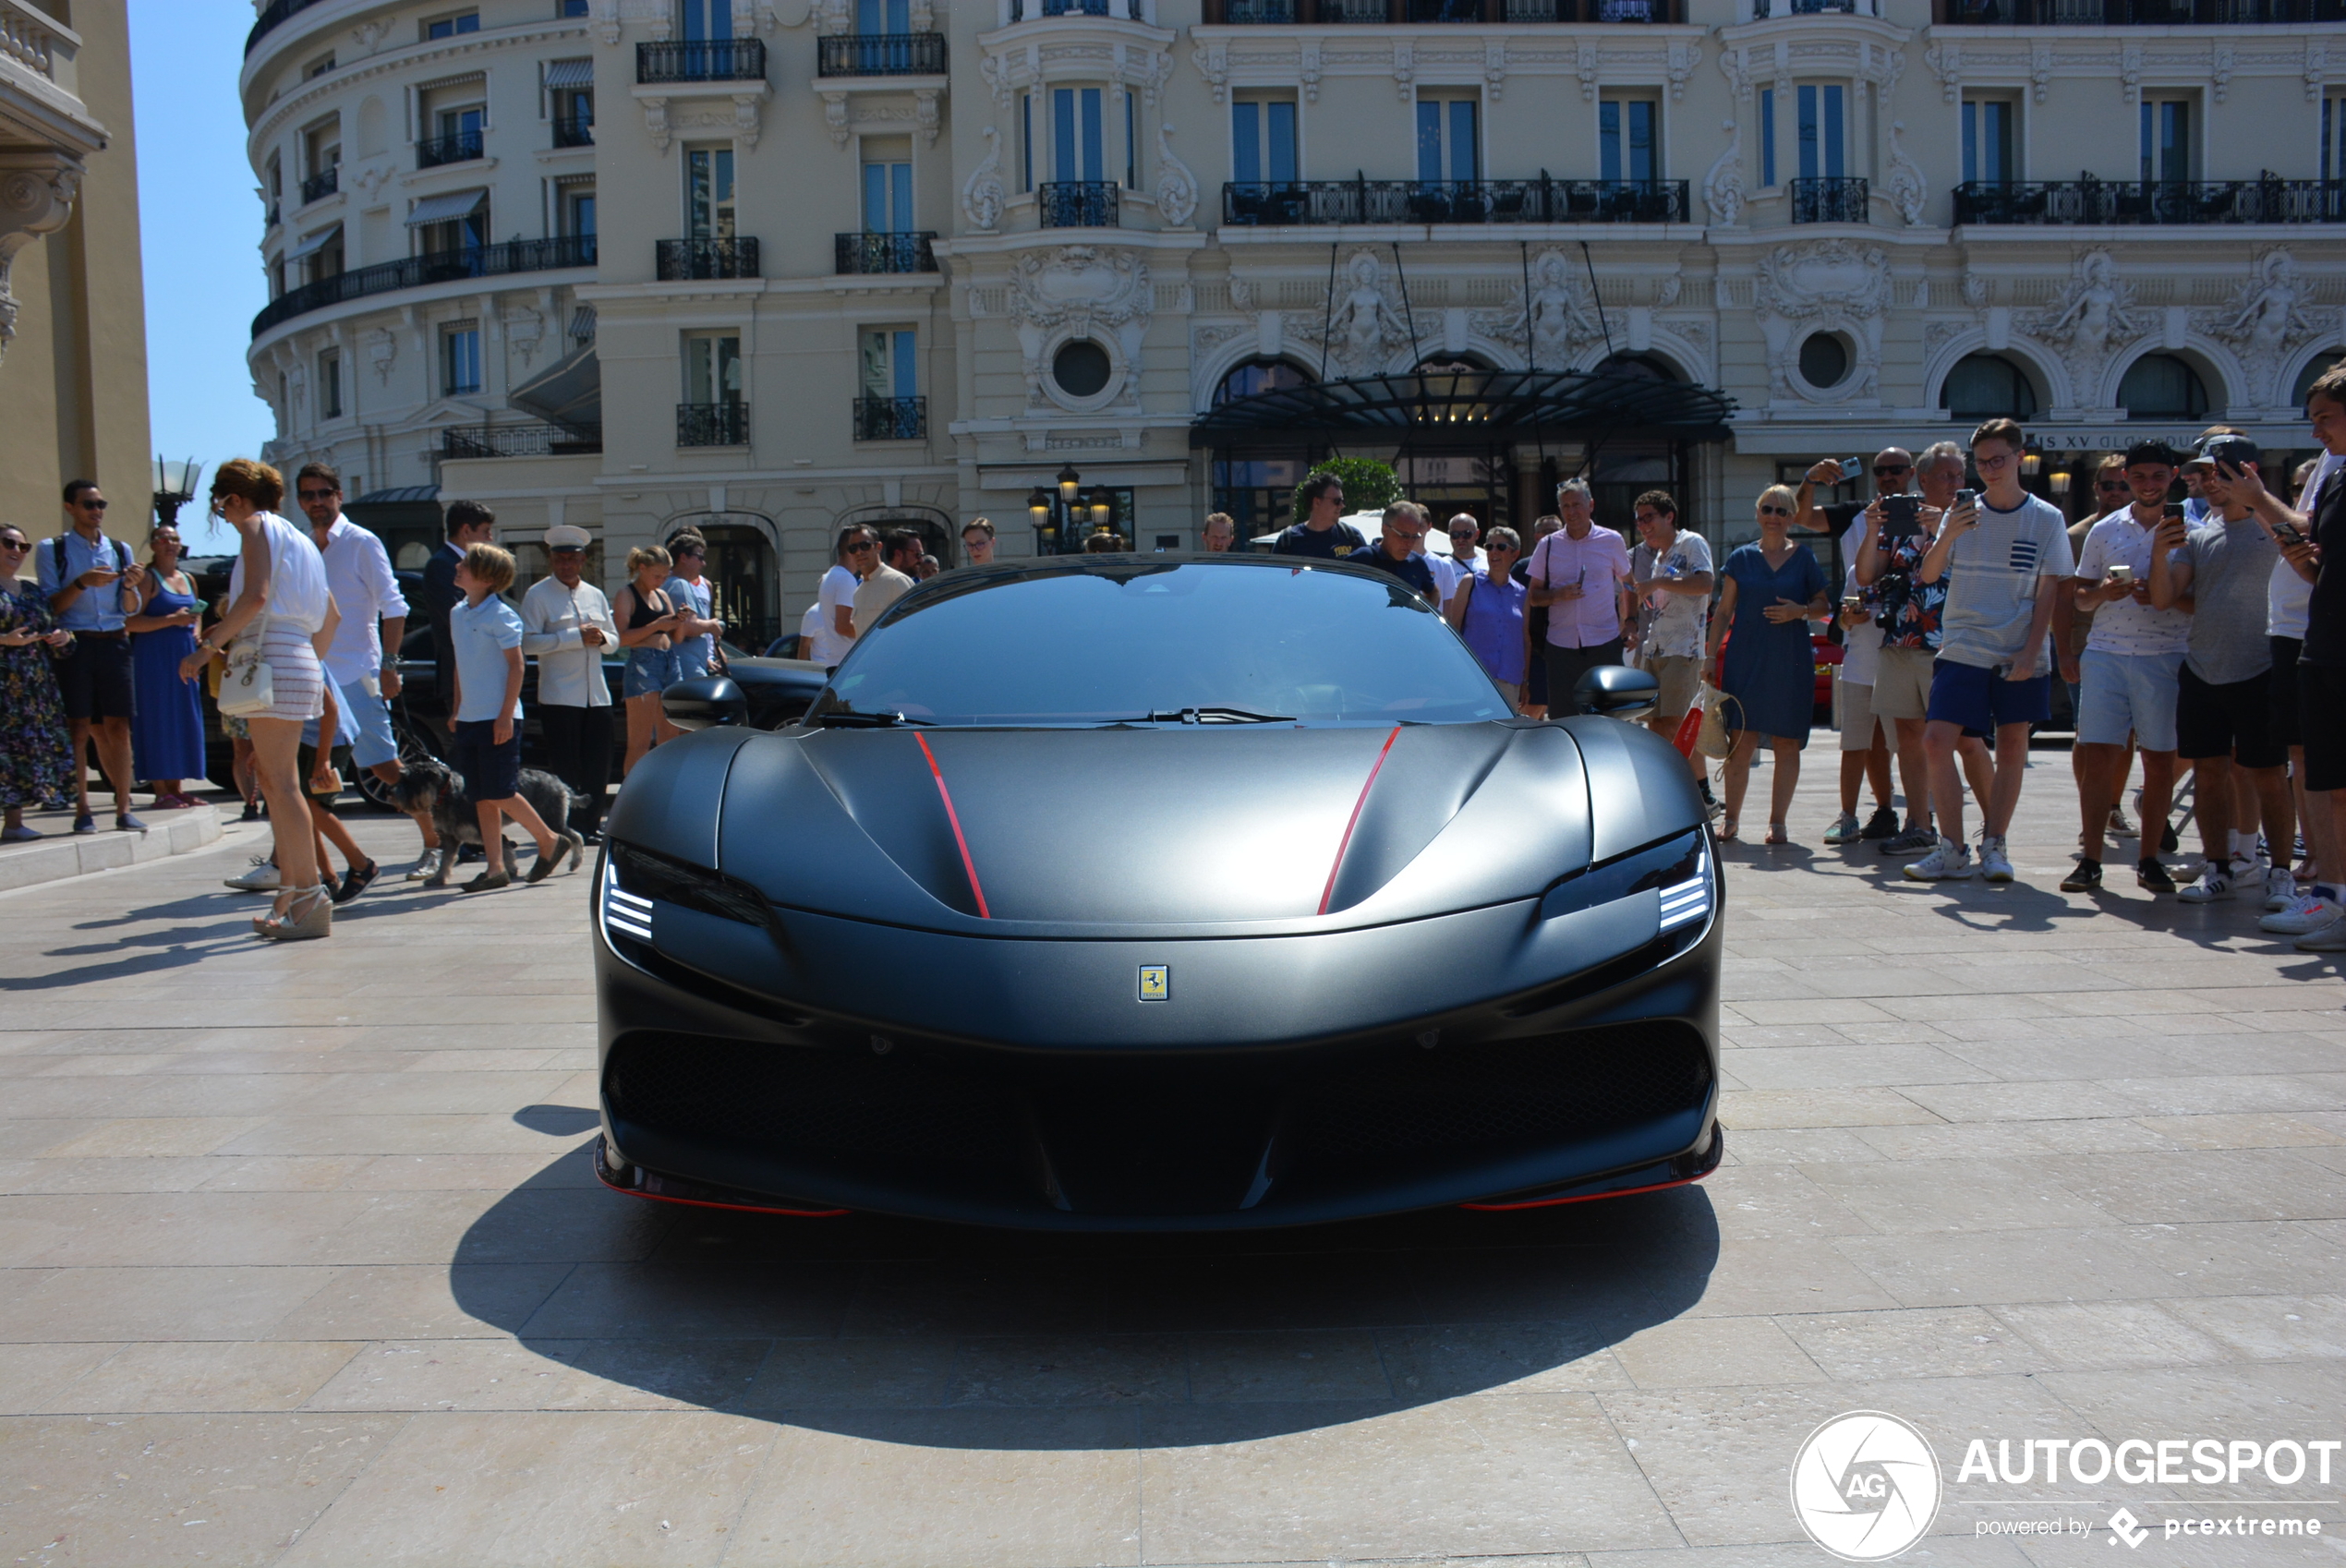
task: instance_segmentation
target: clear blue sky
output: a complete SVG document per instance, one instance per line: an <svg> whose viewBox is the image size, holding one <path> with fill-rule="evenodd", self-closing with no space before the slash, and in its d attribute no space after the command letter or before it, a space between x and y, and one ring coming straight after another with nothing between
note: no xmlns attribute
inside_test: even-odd
<svg viewBox="0 0 2346 1568"><path fill-rule="evenodd" d="M128 0L148 347L151 438L158 453L173 459L196 457L210 474L226 457L256 454L275 428L268 406L254 396L244 356L251 319L268 298L258 250L262 212L248 163L236 84L253 10L244 0Z"/></svg>

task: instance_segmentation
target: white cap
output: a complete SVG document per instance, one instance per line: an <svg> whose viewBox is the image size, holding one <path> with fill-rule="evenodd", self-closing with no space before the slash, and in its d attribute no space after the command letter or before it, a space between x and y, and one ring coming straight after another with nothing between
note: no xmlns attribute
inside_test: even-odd
<svg viewBox="0 0 2346 1568"><path fill-rule="evenodd" d="M548 528L543 535L543 542L548 549L584 549L591 544L591 536L586 528L569 525L559 525Z"/></svg>

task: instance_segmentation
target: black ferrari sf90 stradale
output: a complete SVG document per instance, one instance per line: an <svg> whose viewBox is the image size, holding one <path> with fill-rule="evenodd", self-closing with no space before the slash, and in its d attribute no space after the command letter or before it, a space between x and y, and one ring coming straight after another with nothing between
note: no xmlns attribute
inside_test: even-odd
<svg viewBox="0 0 2346 1568"><path fill-rule="evenodd" d="M721 684L671 691L671 712L718 720L642 761L611 811L597 906L604 1181L635 1195L789 1212L862 1211L1019 1227L1142 1230L1284 1226L1444 1205L1529 1206L1648 1189L1698 1178L1718 1164L1716 1036L1721 884L1689 769L1669 744L1619 718L1519 719L1451 629L1404 585L1364 567L1269 557L1090 556L957 571L910 592L851 652L801 723L769 733L730 721Z"/></svg>

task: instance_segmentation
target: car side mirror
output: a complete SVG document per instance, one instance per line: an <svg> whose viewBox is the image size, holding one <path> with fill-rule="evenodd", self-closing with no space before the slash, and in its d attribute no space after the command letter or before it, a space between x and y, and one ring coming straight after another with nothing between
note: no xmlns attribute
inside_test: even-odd
<svg viewBox="0 0 2346 1568"><path fill-rule="evenodd" d="M694 730L720 726L745 726L749 720L747 698L738 684L728 677L711 676L681 681L667 687L662 694L662 709L669 721L681 729Z"/></svg>
<svg viewBox="0 0 2346 1568"><path fill-rule="evenodd" d="M1586 669L1574 684L1574 698L1582 711L1626 719L1645 717L1659 704L1659 687L1655 677L1648 670L1617 665L1602 665Z"/></svg>

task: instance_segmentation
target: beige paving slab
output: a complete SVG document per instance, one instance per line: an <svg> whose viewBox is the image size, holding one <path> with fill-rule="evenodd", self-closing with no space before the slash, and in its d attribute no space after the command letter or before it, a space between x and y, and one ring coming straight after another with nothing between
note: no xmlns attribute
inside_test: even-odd
<svg viewBox="0 0 2346 1568"><path fill-rule="evenodd" d="M2054 1363L2008 1325L1978 1308L1881 1310L1867 1312L1781 1317L1774 1321L1817 1367L1834 1379L1855 1381L1916 1378L1977 1377L2030 1373Z"/></svg>
<svg viewBox="0 0 2346 1568"><path fill-rule="evenodd" d="M1720 1116L1731 1131L1743 1127L1763 1128L1857 1127L1937 1122L1943 1119L1902 1092L1885 1089L1853 1089L1832 1091L1753 1090L1723 1096Z"/></svg>
<svg viewBox="0 0 2346 1568"><path fill-rule="evenodd" d="M277 1266L273 1267L94 1267L0 1269L0 1342L29 1343L90 1340L232 1339L261 1336L327 1282L331 1271L320 1267Z"/></svg>
<svg viewBox="0 0 2346 1568"><path fill-rule="evenodd" d="M1193 1402L1249 1404L1381 1400L1396 1396L1376 1333L1369 1331L1301 1331L1191 1336L1188 1342L1188 1398Z"/></svg>
<svg viewBox="0 0 2346 1568"><path fill-rule="evenodd" d="M2346 1296L2331 1294L2308 1297L2275 1296L2195 1298L2165 1304L2173 1316L2245 1357L2262 1360L2334 1360L2346 1357Z"/></svg>
<svg viewBox="0 0 2346 1568"><path fill-rule="evenodd" d="M1915 1160L1900 1161L1879 1170L1830 1162L1801 1169L1803 1174L1879 1233L1943 1235L1965 1232L2090 1226L2109 1223L2111 1217L2093 1202L2057 1184L2043 1160Z"/></svg>
<svg viewBox="0 0 2346 1568"><path fill-rule="evenodd" d="M1681 1319L1642 1329L1614 1346L1614 1356L1639 1389L1796 1384L1824 1381L1828 1375L1772 1318L1708 1317Z"/></svg>
<svg viewBox="0 0 2346 1568"><path fill-rule="evenodd" d="M271 1333L279 1338L381 1340L506 1337L514 1335L570 1273L575 1264L555 1262L347 1266L326 1271L316 1290L276 1321Z"/></svg>
<svg viewBox="0 0 2346 1568"><path fill-rule="evenodd" d="M214 1342L130 1344L42 1403L42 1413L193 1412L256 1412L293 1410L302 1405L362 1348L356 1342Z"/></svg>
<svg viewBox="0 0 2346 1568"><path fill-rule="evenodd" d="M122 1346L105 1342L90 1343L0 1345L0 1416L24 1415L48 1409L58 1393L113 1356Z"/></svg>
<svg viewBox="0 0 2346 1568"><path fill-rule="evenodd" d="M2045 1302L1998 1306L1990 1309L1995 1318L2012 1327L2062 1368L2098 1370L2146 1367L2171 1367L2233 1359L2233 1351L2156 1303L2140 1301L2098 1301L2094 1302Z"/></svg>
<svg viewBox="0 0 2346 1568"><path fill-rule="evenodd" d="M364 1346L308 1398L308 1406L320 1410L505 1411L554 1410L660 1410L732 1405L752 1386L768 1347L763 1341L704 1340L535 1340L526 1344L504 1338L476 1338L381 1342Z"/></svg>

